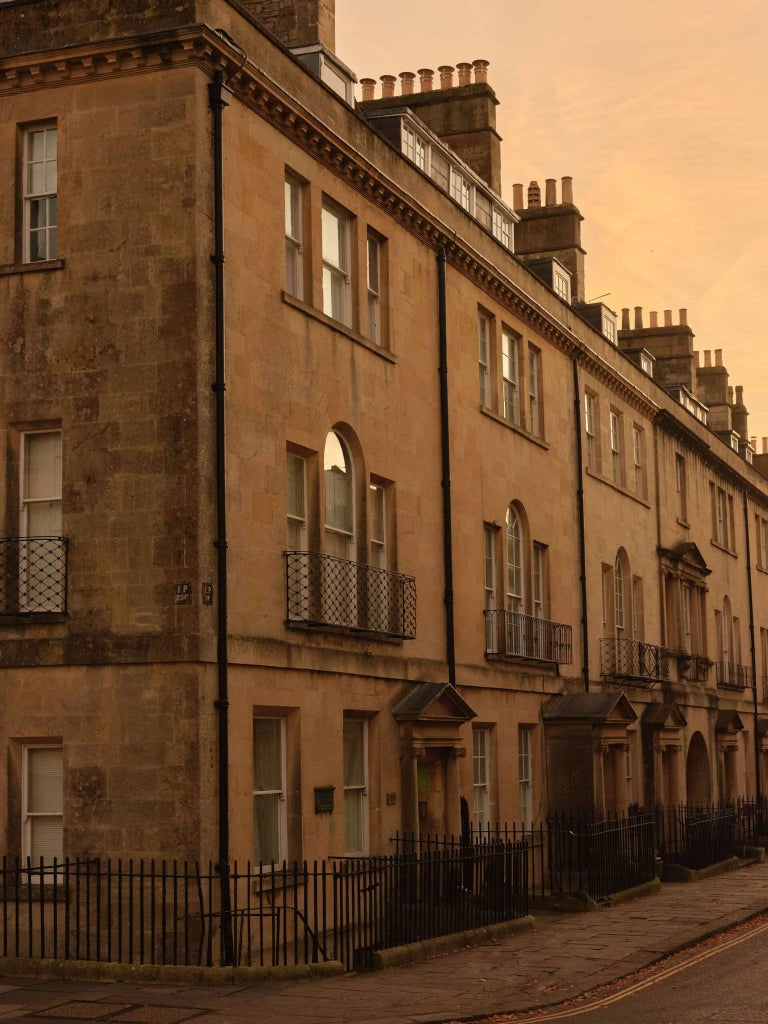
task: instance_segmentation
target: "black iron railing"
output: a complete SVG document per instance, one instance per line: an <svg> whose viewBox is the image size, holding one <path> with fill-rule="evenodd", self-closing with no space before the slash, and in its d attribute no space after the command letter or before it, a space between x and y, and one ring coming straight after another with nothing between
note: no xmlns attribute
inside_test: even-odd
<svg viewBox="0 0 768 1024"><path fill-rule="evenodd" d="M486 637L485 655L497 655L507 657L516 657L569 665L572 661L572 626L502 609L486 609L484 613Z"/></svg>
<svg viewBox="0 0 768 1024"><path fill-rule="evenodd" d="M212 864L133 860L67 860L44 865L3 858L0 874L0 953L3 957L150 964L217 966L230 960L225 951L232 946L236 966L284 966L340 959L349 970L370 966L375 951L524 916L528 906L527 856L526 843L508 843L482 847L402 850L395 855L298 864L232 866L228 910L221 910L221 877Z"/></svg>
<svg viewBox="0 0 768 1024"><path fill-rule="evenodd" d="M0 615L8 615L50 612L63 613L66 608L67 539L60 537L26 537L22 538L0 538Z"/></svg>
<svg viewBox="0 0 768 1024"><path fill-rule="evenodd" d="M715 662L717 687L741 691L752 686L752 674L751 667L728 661L726 662Z"/></svg>
<svg viewBox="0 0 768 1024"><path fill-rule="evenodd" d="M704 682L708 680L710 668L713 664L706 655L677 654L681 673L686 680L691 681L695 681Z"/></svg>
<svg viewBox="0 0 768 1024"><path fill-rule="evenodd" d="M667 679L669 675L669 656L665 649L656 645L628 638L604 638L600 640L601 662L601 673L604 677L629 681L635 681L641 685L650 685L654 682Z"/></svg>
<svg viewBox="0 0 768 1024"><path fill-rule="evenodd" d="M655 871L655 832L653 815L640 812L633 815L593 820L587 815L563 813L550 815L547 820L548 860L551 891L564 893L584 891L593 899L602 899L613 893L635 887L653 879Z"/></svg>
<svg viewBox="0 0 768 1024"><path fill-rule="evenodd" d="M290 551L285 554L286 564L287 623L313 627L329 627L358 632L382 634L393 638L412 639L416 634L416 586L414 577L324 554L310 552Z"/></svg>
<svg viewBox="0 0 768 1024"><path fill-rule="evenodd" d="M675 863L694 869L699 869L730 858L734 851L734 843L739 833L745 828L749 830L756 829L756 820L750 820L746 804L737 810L735 805L725 804L715 806L687 805L656 807L656 838L659 854L664 861Z"/></svg>

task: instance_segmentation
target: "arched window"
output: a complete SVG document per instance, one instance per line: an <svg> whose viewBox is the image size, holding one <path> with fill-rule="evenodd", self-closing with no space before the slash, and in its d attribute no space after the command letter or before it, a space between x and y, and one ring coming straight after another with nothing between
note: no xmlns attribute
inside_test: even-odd
<svg viewBox="0 0 768 1024"><path fill-rule="evenodd" d="M327 436L324 451L325 529L325 553L348 559L354 559L354 526L355 518L353 465L345 442L337 432L331 431Z"/></svg>
<svg viewBox="0 0 768 1024"><path fill-rule="evenodd" d="M509 505L506 516L506 561L507 565L506 594L507 610L515 612L523 612L525 608L523 545L523 533L520 518L513 505Z"/></svg>

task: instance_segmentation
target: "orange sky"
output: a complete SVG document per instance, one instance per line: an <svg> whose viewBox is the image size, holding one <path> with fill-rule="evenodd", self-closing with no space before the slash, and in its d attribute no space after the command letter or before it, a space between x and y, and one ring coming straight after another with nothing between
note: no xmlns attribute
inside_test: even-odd
<svg viewBox="0 0 768 1024"><path fill-rule="evenodd" d="M511 205L512 183L573 175L574 200L585 217L582 239L586 251L586 298L601 297L612 308L643 306L646 326L650 310L687 309L698 350L721 348L732 386L743 383L752 436L768 435L768 360L763 339L768 291L768 8L761 0L666 0L527 0L524 4L489 0L481 4L444 0L393 0L373 5L354 0L336 0L337 54L361 78L483 58L490 61L489 81L498 96L497 126L502 138L503 193Z"/></svg>

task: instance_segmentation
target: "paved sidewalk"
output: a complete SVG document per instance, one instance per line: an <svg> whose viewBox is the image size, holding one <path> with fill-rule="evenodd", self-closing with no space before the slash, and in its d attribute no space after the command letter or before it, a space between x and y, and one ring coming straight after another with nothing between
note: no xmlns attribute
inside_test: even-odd
<svg viewBox="0 0 768 1024"><path fill-rule="evenodd" d="M177 1024L194 1018L196 1024L388 1024L440 1021L551 1004L627 974L679 948L768 909L768 862L695 883L663 886L658 894L587 914L538 916L535 931L516 934L500 941L384 971L295 982L274 982L245 987L167 986L0 978L0 1024L10 1021L106 1020L123 1024Z"/></svg>

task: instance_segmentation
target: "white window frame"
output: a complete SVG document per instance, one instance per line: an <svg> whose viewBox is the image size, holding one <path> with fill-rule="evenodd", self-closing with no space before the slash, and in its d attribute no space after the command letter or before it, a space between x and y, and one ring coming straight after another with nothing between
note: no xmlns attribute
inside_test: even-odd
<svg viewBox="0 0 768 1024"><path fill-rule="evenodd" d="M626 628L625 602L628 582L625 578L624 567L620 555L617 555L614 565L614 627L616 639L620 639L625 636Z"/></svg>
<svg viewBox="0 0 768 1024"><path fill-rule="evenodd" d="M497 573L496 550L496 528L485 523L483 532L484 544L484 609L489 610L495 610L497 601Z"/></svg>
<svg viewBox="0 0 768 1024"><path fill-rule="evenodd" d="M621 485L623 481L622 449L621 444L622 440L621 435L621 415L615 410L611 409L609 412L609 425L610 441L612 461L612 475L614 483Z"/></svg>
<svg viewBox="0 0 768 1024"><path fill-rule="evenodd" d="M473 801L473 826L480 831L490 826L490 766L491 730L486 727L472 726Z"/></svg>
<svg viewBox="0 0 768 1024"><path fill-rule="evenodd" d="M404 123L401 142L402 152L418 167L429 175L430 153L430 147L428 142L408 124Z"/></svg>
<svg viewBox="0 0 768 1024"><path fill-rule="evenodd" d="M288 450L286 459L287 485L287 505L288 537L288 550L307 551L307 485L306 458ZM296 490L297 504L292 508L291 465L297 468L299 486ZM296 543L291 542L292 533Z"/></svg>
<svg viewBox="0 0 768 1024"><path fill-rule="evenodd" d="M512 231L510 219L497 207L493 205L491 214L492 220L492 232L495 238L503 245L507 248L511 248L511 239Z"/></svg>
<svg viewBox="0 0 768 1024"><path fill-rule="evenodd" d="M570 277L553 265L553 289L558 296L566 303L570 303L571 299L571 282Z"/></svg>
<svg viewBox="0 0 768 1024"><path fill-rule="evenodd" d="M473 215L474 205L474 184L453 166L450 167L450 195L464 210Z"/></svg>
<svg viewBox="0 0 768 1024"><path fill-rule="evenodd" d="M634 487L635 493L638 497L645 498L645 475L644 442L643 429L634 424L632 429L633 443L633 465Z"/></svg>
<svg viewBox="0 0 768 1024"><path fill-rule="evenodd" d="M62 430L23 431L20 436L19 485L20 504L19 509L19 535L22 540L20 547L19 582L19 599L21 608L26 610L58 612L64 608L65 575L62 569L56 586L51 575L46 574L42 588L36 584L36 568L37 564L36 538L51 538L62 537ZM29 493L29 469L32 462L30 451L32 439L50 435L58 439L58 470L56 476L56 488L50 493L31 497ZM34 506L56 506L58 513L57 532L41 534L30 530L30 509ZM46 598L41 599L40 589L45 592Z"/></svg>
<svg viewBox="0 0 768 1024"><path fill-rule="evenodd" d="M547 560L547 546L534 541L532 555L533 583L533 616L538 619L545 619L547 614L546 564Z"/></svg>
<svg viewBox="0 0 768 1024"><path fill-rule="evenodd" d="M285 174L285 235L286 257L286 292L299 300L303 299L304 285L304 264L302 203L303 185L291 175Z"/></svg>
<svg viewBox="0 0 768 1024"><path fill-rule="evenodd" d="M360 729L362 740L362 779L349 782L345 773L343 780L345 836L345 855L350 856L366 856L369 851L369 809L368 786L368 754L369 732L367 719L344 715L343 724L343 744L347 728L353 724ZM350 823L347 816L347 805L350 798L355 799L359 807L360 843L350 845ZM345 760L342 756L344 774L346 767Z"/></svg>
<svg viewBox="0 0 768 1024"><path fill-rule="evenodd" d="M366 255L367 259L367 287L368 309L368 339L377 345L381 343L381 268L382 246L381 240L369 230L367 237Z"/></svg>
<svg viewBox="0 0 768 1024"><path fill-rule="evenodd" d="M614 319L603 312L602 319L602 330L603 336L607 338L612 344L616 345L617 341L617 325L615 319Z"/></svg>
<svg viewBox="0 0 768 1024"><path fill-rule="evenodd" d="M502 385L503 417L509 422L519 425L521 420L520 409L519 374L519 338L508 329L502 328Z"/></svg>
<svg viewBox="0 0 768 1024"><path fill-rule="evenodd" d="M506 517L505 542L506 566L506 606L508 611L519 613L525 613L525 571L523 529L520 517L514 506L510 505L507 510Z"/></svg>
<svg viewBox="0 0 768 1024"><path fill-rule="evenodd" d="M59 744L25 744L22 749L22 839L21 850L23 864L30 858L31 867L39 866L39 856L34 858L32 847L32 823L34 818L45 818L58 820L61 824L61 857L56 857L58 864L64 859L63 842L64 819L63 792L63 747ZM57 751L61 754L62 793L60 803L61 807L59 811L44 811L38 812L30 811L29 807L30 753L40 750ZM44 867L53 867L53 861L43 860Z"/></svg>
<svg viewBox="0 0 768 1024"><path fill-rule="evenodd" d="M596 431L595 408L596 398L589 392L584 392L584 422L586 439L587 459L587 468L592 471L596 471L596 439L595 435Z"/></svg>
<svg viewBox="0 0 768 1024"><path fill-rule="evenodd" d="M55 123L30 126L25 130L23 137L23 263L29 263L56 259L58 255L57 235L58 163L58 129ZM31 160L32 139L37 135L43 135L43 160ZM33 188L32 168L42 164L43 170L42 188ZM44 214L44 225L33 227L34 209L37 203ZM32 245L33 234L42 236L43 243L41 248ZM56 155L49 155L52 146Z"/></svg>
<svg viewBox="0 0 768 1024"><path fill-rule="evenodd" d="M276 832L278 841L278 857L274 859L274 864L278 866L287 859L286 766L286 721L284 716L263 714L253 716L252 746L256 746L255 723L259 721L279 722L279 777L280 785L277 789L261 790L252 789L253 807L254 844L255 840L256 812L255 814L256 800L262 797L278 796L276 806L277 812ZM254 860L257 868L260 860L254 845ZM268 870L272 861L263 861L262 870Z"/></svg>
<svg viewBox="0 0 768 1024"><path fill-rule="evenodd" d="M331 202L325 200L322 205L322 256L323 278L323 312L331 318L347 326L351 326L352 319L351 296L351 215ZM335 242L331 245L329 235L335 233Z"/></svg>
<svg viewBox="0 0 768 1024"><path fill-rule="evenodd" d="M375 567L383 569L388 569L388 555L386 538L387 522L387 504L386 487L372 482L369 486L370 516L369 534L370 544L370 564Z"/></svg>
<svg viewBox="0 0 768 1024"><path fill-rule="evenodd" d="M491 337L491 317L481 311L478 315L478 352L480 405L485 408L490 408L490 359Z"/></svg>
<svg viewBox="0 0 768 1024"><path fill-rule="evenodd" d="M542 437L541 383L540 379L541 373L541 354L539 350L530 344L528 350L528 378L529 400L529 415L530 433L536 437Z"/></svg>
<svg viewBox="0 0 768 1024"><path fill-rule="evenodd" d="M721 488L715 485L715 539L718 544L724 547L728 547L728 514L726 496L726 492Z"/></svg>
<svg viewBox="0 0 768 1024"><path fill-rule="evenodd" d="M528 725L518 725L518 778L519 784L520 818L523 826L530 826L533 820L533 780L531 744L531 739L533 728Z"/></svg>

